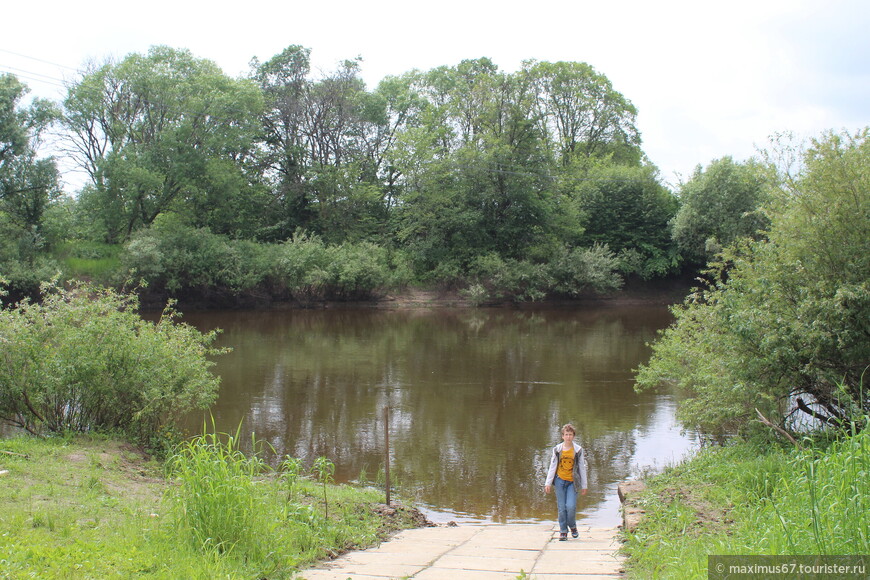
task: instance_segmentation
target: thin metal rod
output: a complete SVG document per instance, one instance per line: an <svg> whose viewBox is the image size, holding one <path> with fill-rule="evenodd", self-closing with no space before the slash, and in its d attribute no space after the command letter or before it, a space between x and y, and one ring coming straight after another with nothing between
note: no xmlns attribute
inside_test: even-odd
<svg viewBox="0 0 870 580"><path fill-rule="evenodd" d="M384 421L385 443L385 477L386 499L386 505L391 506L391 492L390 469L390 454L389 431L389 406L385 406L384 411Z"/></svg>

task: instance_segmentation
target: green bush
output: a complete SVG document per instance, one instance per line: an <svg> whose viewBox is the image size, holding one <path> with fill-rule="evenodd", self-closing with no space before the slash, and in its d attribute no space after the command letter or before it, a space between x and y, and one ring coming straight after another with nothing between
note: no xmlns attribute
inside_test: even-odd
<svg viewBox="0 0 870 580"><path fill-rule="evenodd" d="M716 435L755 425L756 409L784 428L799 432L807 420L823 421L827 426L843 428L856 418L860 420L870 411L870 399L862 384L870 359L870 215L870 128L855 135L826 133L801 154L803 164L795 175L788 165L780 171L778 187L770 192L767 213L771 223L764 239L741 241L723 251L721 262L712 266L710 286L689 296L683 305L673 308L676 322L657 339L649 362L637 371L638 388L675 385L687 392L678 413L683 423Z"/></svg>
<svg viewBox="0 0 870 580"><path fill-rule="evenodd" d="M475 259L470 268L470 277L474 282L464 294L477 303L508 300L519 302L540 300L545 297L550 285L545 266L523 260L505 259L495 254L488 254ZM481 288L485 290L485 294L481 295Z"/></svg>
<svg viewBox="0 0 870 580"><path fill-rule="evenodd" d="M138 440L146 441L177 416L194 408L204 408L214 400L219 381L209 370L212 365L207 356L219 352L209 347L215 337L214 333L204 335L190 326L178 323L172 311L167 309L157 323L146 322L140 318L135 297L84 284L77 284L68 289L44 285L42 303L23 302L16 309L0 310L0 418L36 433L120 429Z"/></svg>
<svg viewBox="0 0 870 580"><path fill-rule="evenodd" d="M284 286L293 297L304 300L317 299L364 299L372 297L390 287L407 283L409 275L407 266L399 259L397 268L393 267L391 257L387 249L368 242L352 243L331 246L324 243L319 237L300 234L278 248L272 271L277 283Z"/></svg>
<svg viewBox="0 0 870 580"><path fill-rule="evenodd" d="M606 245L596 244L589 248L582 248L564 249L561 255L555 256L549 264L549 272L554 282L552 290L556 293L575 297L590 291L602 293L619 289L623 282L621 276L617 272L619 261Z"/></svg>
<svg viewBox="0 0 870 580"><path fill-rule="evenodd" d="M121 259L124 269L129 275L143 279L151 286L164 287L174 294L218 290L227 290L236 294L255 289L265 282L270 268L270 246L243 240L234 240L212 233L207 228L195 228L184 224L172 216L166 215L155 221L152 227L138 231L125 246Z"/></svg>

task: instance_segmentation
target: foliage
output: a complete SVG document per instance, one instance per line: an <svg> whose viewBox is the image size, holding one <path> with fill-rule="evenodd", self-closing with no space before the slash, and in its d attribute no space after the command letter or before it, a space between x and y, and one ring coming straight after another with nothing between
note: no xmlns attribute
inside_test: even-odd
<svg viewBox="0 0 870 580"><path fill-rule="evenodd" d="M620 289L623 279L616 271L619 262L606 246L595 245L591 248L562 248L552 256L549 262L540 264L525 260L506 260L495 254L480 257L470 266L470 283L463 293L474 303L478 305L489 302L511 301L516 302L539 301L549 296L576 298L591 293L604 293Z"/></svg>
<svg viewBox="0 0 870 580"><path fill-rule="evenodd" d="M125 246L121 258L123 268L130 276L143 278L150 286L168 289L176 295L204 295L210 291L225 290L235 294L256 288L264 282L269 271L270 247L243 240L234 240L212 233L207 228L197 228L185 224L175 216L167 215L157 220L152 227L138 231Z"/></svg>
<svg viewBox="0 0 870 580"><path fill-rule="evenodd" d="M617 272L618 260L606 245L595 244L590 248L582 248L564 249L549 265L549 270L553 283L552 291L559 295L576 297L588 292L603 293L619 289L623 282L622 278Z"/></svg>
<svg viewBox="0 0 870 580"><path fill-rule="evenodd" d="M725 247L742 237L758 237L769 223L761 208L766 200L768 170L758 162L736 163L729 157L713 161L703 171L699 165L690 180L680 188L681 206L673 221L673 237L681 253L692 261L704 263Z"/></svg>
<svg viewBox="0 0 870 580"><path fill-rule="evenodd" d="M870 518L866 503L870 493L870 480L866 476L870 463L870 433L865 431L830 443L805 441L808 449L787 452L769 444L742 442L725 447L710 447L647 481L648 490L636 500L646 513L636 531L627 533L623 550L628 554L628 576L632 578L707 578L707 558L708 554L743 555L862 554L870 548Z"/></svg>
<svg viewBox="0 0 870 580"><path fill-rule="evenodd" d="M581 175L574 173L562 177L572 186L572 195L582 219L583 232L579 239L583 245L597 244L604 245L617 254L632 252L636 258L631 270L625 273L637 274L646 279L673 273L677 270L678 262L675 249L671 240L669 223L677 210L677 199L658 182L654 167L627 167L596 164Z"/></svg>
<svg viewBox="0 0 870 580"><path fill-rule="evenodd" d="M654 344L651 362L641 367L636 378L641 389L672 382L692 395L680 412L683 422L717 434L749 423L757 409L792 430L803 429L809 416L835 428L845 426L852 418L866 415L870 403L862 381L870 361L870 214L870 140L866 129L855 135L829 134L817 140L801 155L805 165L799 175L781 174L781 184L773 193L768 214L771 224L766 239L743 242L724 252L724 260L713 272L714 284L695 293L681 306L674 309L677 320Z"/></svg>
<svg viewBox="0 0 870 580"><path fill-rule="evenodd" d="M138 316L136 298L85 284L77 284L67 289L44 286L42 303L23 302L16 309L0 310L0 417L33 433L60 433L65 431L120 430L143 442L180 414L195 408L203 408L214 400L219 380L208 371L213 364L206 357L219 352L209 347L215 334L203 335L190 326L178 322L173 311L168 308L157 323L146 322Z"/></svg>
<svg viewBox="0 0 870 580"><path fill-rule="evenodd" d="M251 151L258 113L262 105L260 93L251 81L230 79L211 61L195 58L187 51L156 45L146 55L132 54L121 61L91 66L69 90L64 106L63 124L67 130L69 154L92 180L84 193L87 204L95 209L93 217L100 220L106 242L125 242L138 228L149 225L163 212L180 208L195 224L230 233L242 231L250 235L257 227L250 222L250 202L257 193L243 173L242 159Z"/></svg>
<svg viewBox="0 0 870 580"><path fill-rule="evenodd" d="M188 51L161 46L114 61L90 64L70 86L62 105L60 147L90 178L76 197L59 198L55 189L23 188L40 194L0 208L0 232L10 240L0 251L8 277L27 295L53 268L46 256L67 240L128 244L126 263L151 282L153 292L216 304L254 298L365 299L409 281L486 289L491 295L535 300L553 293L546 270L562 267L563 249L606 247L617 256L619 275L647 280L676 274L688 262L705 260L735 238L763 227L760 165L715 161L682 188L683 209L644 156L635 105L588 63L527 61L515 72L507 73L486 57L386 78L370 91L362 80L361 59L344 60L332 71L312 71L310 49L293 44L266 61L253 60L248 78L230 79L213 62L195 57ZM297 231L323 241L323 252L342 264L301 273L273 253L294 253ZM480 281L481 264L494 258L508 265L500 280ZM57 113L47 103L32 109L33 135ZM51 163L30 156L31 175L50 185ZM112 265L65 262L64 266L110 278ZM192 247L165 247L160 240L171 231L190 234ZM357 252L367 266L354 269L345 259ZM192 229L170 228L160 222L169 219ZM21 131L7 131L9 142L20 142ZM7 76L13 97L18 82ZM574 294L578 284L556 292Z"/></svg>
<svg viewBox="0 0 870 580"><path fill-rule="evenodd" d="M294 298L302 300L323 299L351 299L368 298L389 287L400 286L407 282L407 273L400 262L393 267L394 262L386 248L365 242L355 244L327 245L319 237L300 234L277 248L273 271L276 284L285 288Z"/></svg>
<svg viewBox="0 0 870 580"><path fill-rule="evenodd" d="M26 108L20 104L29 90L12 75L0 73L0 270L5 276L13 300L36 294L40 281L50 278L57 268L44 254L46 239L42 226L43 216L60 195L59 175L53 158L39 158L42 136L58 114L54 105L42 99L35 99Z"/></svg>

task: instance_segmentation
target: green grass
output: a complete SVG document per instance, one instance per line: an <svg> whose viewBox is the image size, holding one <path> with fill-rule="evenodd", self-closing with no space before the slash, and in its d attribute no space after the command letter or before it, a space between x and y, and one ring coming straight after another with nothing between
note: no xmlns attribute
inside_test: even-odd
<svg viewBox="0 0 870 580"><path fill-rule="evenodd" d="M223 438L205 436L192 442L166 465L144 459L136 449L117 441L95 437L37 439L21 436L0 441L0 469L9 471L0 480L0 578L266 578L291 578L299 568L355 547L374 545L392 530L415 525L408 509L389 519L379 516L373 507L384 500L382 491L346 486L329 486L329 518L325 516L322 485L306 478L295 480L290 497L286 480L266 469L257 459L245 458Z"/></svg>
<svg viewBox="0 0 870 580"><path fill-rule="evenodd" d="M103 283L109 283L120 272L120 254L123 246L102 243L77 241L63 244L54 252L61 264L66 278L86 279Z"/></svg>
<svg viewBox="0 0 870 580"><path fill-rule="evenodd" d="M828 444L807 442L804 450L761 447L745 442L723 447L705 449L692 458L649 480L647 492L638 499L646 513L637 531L625 534L624 552L628 555L629 578L707 578L707 556L719 554L870 554L870 435L866 432Z"/></svg>

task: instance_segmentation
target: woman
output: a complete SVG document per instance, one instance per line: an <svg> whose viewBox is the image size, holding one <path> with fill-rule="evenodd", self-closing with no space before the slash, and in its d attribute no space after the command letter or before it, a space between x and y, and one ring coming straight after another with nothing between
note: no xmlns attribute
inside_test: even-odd
<svg viewBox="0 0 870 580"><path fill-rule="evenodd" d="M582 447L574 441L576 431L573 425L567 424L561 428L563 443L557 444L553 449L544 489L548 495L555 486L555 493L557 501L558 520L560 528L560 541L566 541L569 528L573 538L577 538L576 515L577 492L585 496L587 492L587 478L585 453Z"/></svg>

